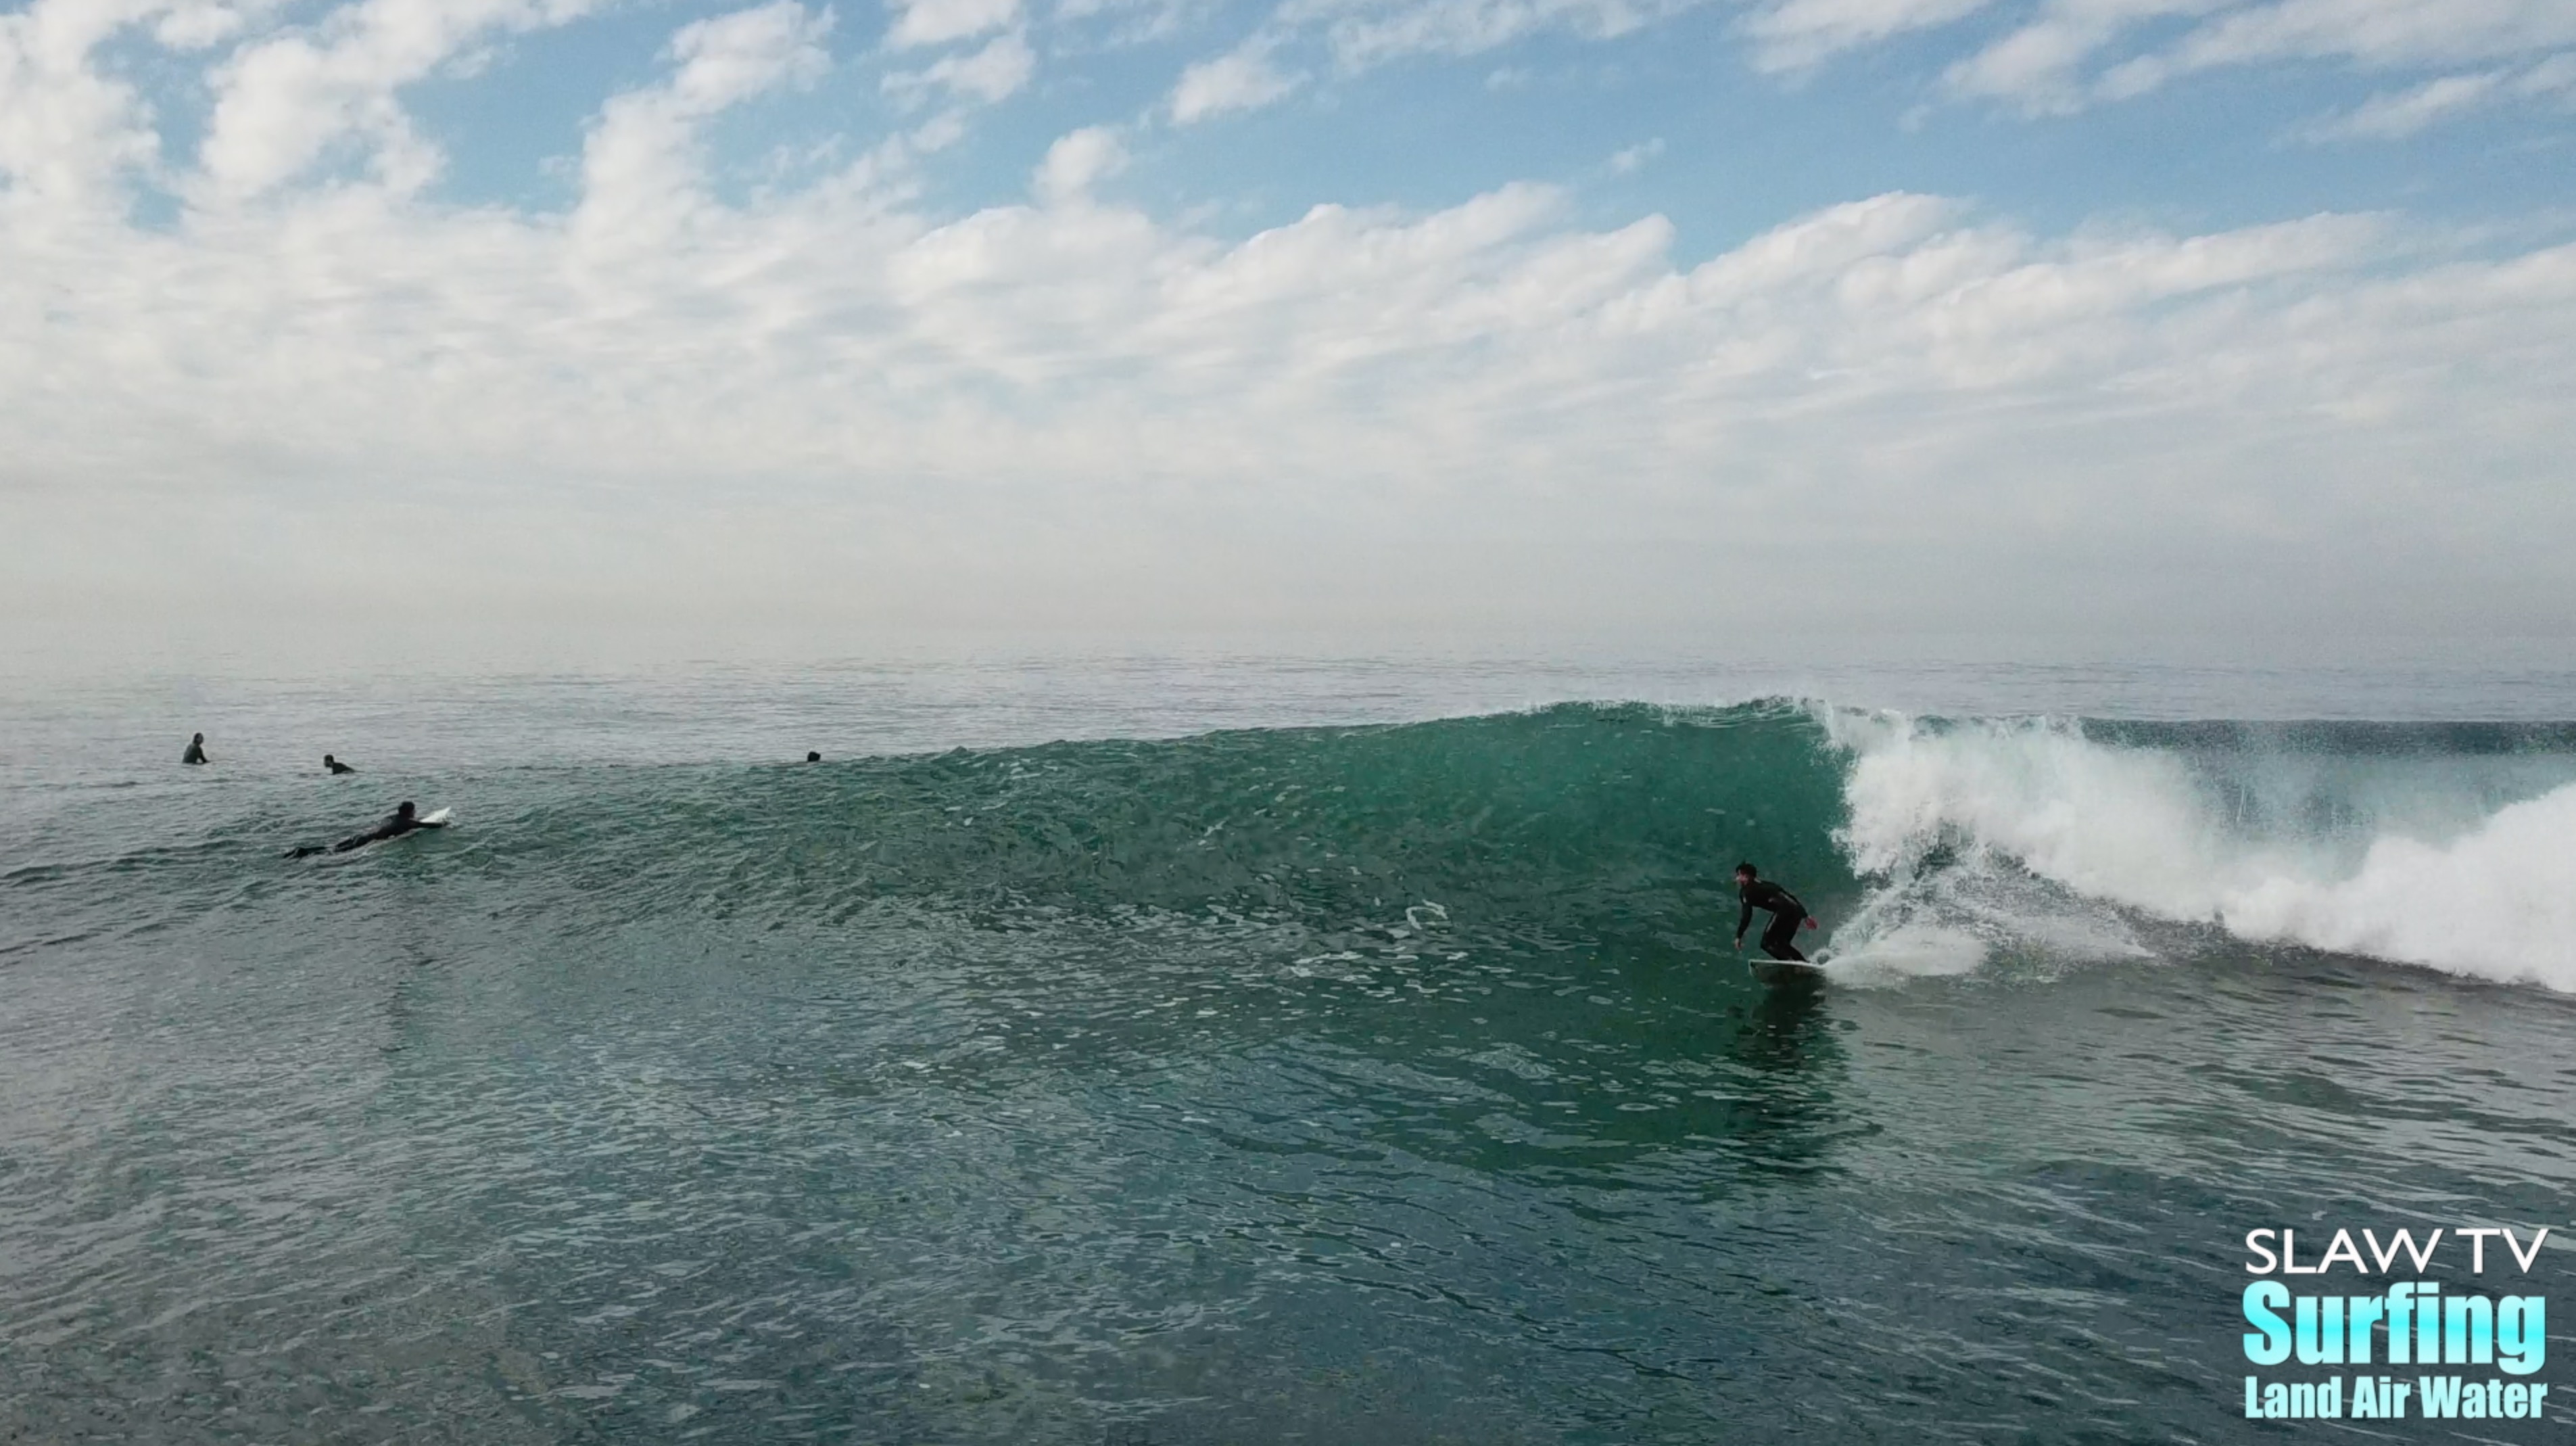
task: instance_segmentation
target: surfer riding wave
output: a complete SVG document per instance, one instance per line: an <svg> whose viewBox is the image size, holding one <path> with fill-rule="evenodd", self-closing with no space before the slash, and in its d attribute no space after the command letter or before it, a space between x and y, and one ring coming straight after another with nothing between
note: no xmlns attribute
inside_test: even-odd
<svg viewBox="0 0 2576 1446"><path fill-rule="evenodd" d="M1737 866L1734 873L1742 903L1734 944L1739 950L1756 909L1768 912L1773 916L1760 939L1761 948L1774 960L1805 963L1807 957L1795 946L1795 936L1801 927L1814 928L1818 924L1795 895L1778 884L1760 879L1756 867L1748 861Z"/></svg>

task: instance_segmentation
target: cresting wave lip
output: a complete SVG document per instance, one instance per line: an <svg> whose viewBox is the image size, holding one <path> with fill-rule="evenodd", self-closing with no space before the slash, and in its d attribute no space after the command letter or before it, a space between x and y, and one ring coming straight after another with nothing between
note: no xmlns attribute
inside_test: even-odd
<svg viewBox="0 0 2576 1446"><path fill-rule="evenodd" d="M2576 752L2567 729L2409 725L2309 730L2093 724L2071 719L1922 720L1818 706L1815 716L1847 761L1839 844L1873 891L1842 936L1845 958L1902 972L1956 972L2010 941L2033 942L2060 954L2146 953L2121 914L2218 926L2245 940L2291 943L2475 976L2576 991Z"/></svg>

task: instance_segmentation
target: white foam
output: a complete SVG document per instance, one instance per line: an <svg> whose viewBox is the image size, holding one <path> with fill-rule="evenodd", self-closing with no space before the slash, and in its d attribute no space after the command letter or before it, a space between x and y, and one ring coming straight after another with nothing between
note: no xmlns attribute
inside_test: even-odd
<svg viewBox="0 0 2576 1446"><path fill-rule="evenodd" d="M2539 983L2576 992L2576 784L2501 809L2474 832L2439 846L2403 836L2378 838L2351 876L2326 883L2275 875L2230 892L2221 904L2221 918L2232 931L2254 938L2281 939L2469 974Z"/></svg>
<svg viewBox="0 0 2576 1446"><path fill-rule="evenodd" d="M2576 991L2576 783L2497 808L2429 766L2419 788L2443 795L2403 809L2345 803L2340 837L2298 824L2295 811L2248 821L2181 752L2098 743L2065 721L2037 720L1928 727L1895 716L1824 714L1831 739L1852 755L1845 786L1848 819L1838 839L1859 871L1880 881L1869 901L1836 936L1853 963L1882 959L1900 973L1951 972L1966 948L2019 940L2061 958L2144 953L2120 912L2221 925L2232 933Z"/></svg>
<svg viewBox="0 0 2576 1446"><path fill-rule="evenodd" d="M1986 959L1987 941L1969 930L1930 922L1911 921L1870 936L1834 954L1824 968L1836 983L1864 985L1891 983L1917 978L1956 976L1972 972Z"/></svg>

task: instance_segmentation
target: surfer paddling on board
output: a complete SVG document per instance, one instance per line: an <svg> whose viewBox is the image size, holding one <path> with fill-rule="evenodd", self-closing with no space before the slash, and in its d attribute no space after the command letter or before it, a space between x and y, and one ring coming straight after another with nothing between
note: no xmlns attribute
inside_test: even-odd
<svg viewBox="0 0 2576 1446"><path fill-rule="evenodd" d="M373 830L347 838L329 847L328 852L343 853L418 830L447 827L445 820L429 820L418 817L414 802L404 800L391 816ZM298 858L326 852L322 845L299 846L291 851L285 857Z"/></svg>
<svg viewBox="0 0 2576 1446"><path fill-rule="evenodd" d="M1742 903L1734 945L1740 950L1755 909L1767 911L1773 916L1760 939L1761 948L1774 960L1805 963L1807 958L1795 947L1795 935L1801 927L1818 927L1800 900L1779 884L1760 879L1755 866L1748 862L1738 864L1734 873Z"/></svg>

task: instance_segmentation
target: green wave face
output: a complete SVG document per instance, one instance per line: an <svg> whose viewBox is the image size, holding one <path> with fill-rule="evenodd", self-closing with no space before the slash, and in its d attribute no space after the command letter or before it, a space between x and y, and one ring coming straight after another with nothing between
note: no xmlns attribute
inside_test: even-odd
<svg viewBox="0 0 2576 1446"><path fill-rule="evenodd" d="M458 907L569 928L647 920L758 920L779 928L832 928L889 908L995 929L1066 919L1249 921L1280 928L1264 954L1331 952L1345 934L1440 928L1454 944L1523 950L1575 945L1701 961L1725 956L1738 912L1730 872L1747 859L1808 901L1851 983L1959 973L2016 960L2050 969L2096 960L2194 957L2232 935L2576 991L2576 729L2567 725L2120 723L2064 719L1916 719L1775 700L1715 710L1596 703L1402 725L1270 729L867 758L825 764L508 767L401 784L459 812L458 830L358 864L315 902L363 915L367 889L473 882ZM270 878L278 841L316 833L312 799L284 781L187 803L177 831L157 798L64 812L30 841L31 863L0 880L63 934L181 921L272 887L322 889L315 880Z"/></svg>
<svg viewBox="0 0 2576 1446"><path fill-rule="evenodd" d="M1404 726L1236 732L1165 741L1088 742L742 772L694 770L675 791L669 770L650 770L614 792L490 825L494 867L573 866L585 891L634 911L845 915L874 901L901 900L985 911L1206 911L1335 922L1430 904L1453 921L1561 936L1719 934L1734 924L1732 865L1749 858L1820 906L1854 889L1831 835L1840 815L1841 767L1817 722L1788 705L1760 705L1705 712L1592 705Z"/></svg>
<svg viewBox="0 0 2576 1446"><path fill-rule="evenodd" d="M840 922L893 905L992 927L1133 913L1287 926L1275 949L1328 952L1341 932L1440 929L1454 945L1523 951L1579 943L1612 955L1725 956L1738 914L1731 869L1748 860L1806 900L1851 982L1887 982L2017 961L2047 969L2100 960L2193 957L2230 935L2576 989L2566 858L2576 846L2576 736L2553 726L2112 724L2047 718L1927 720L1773 701L1711 711L1595 704L1395 726L1262 730L870 759L812 767L590 769L526 779L497 811L467 798L474 850L508 892L561 900L581 918L762 917L788 928Z"/></svg>

